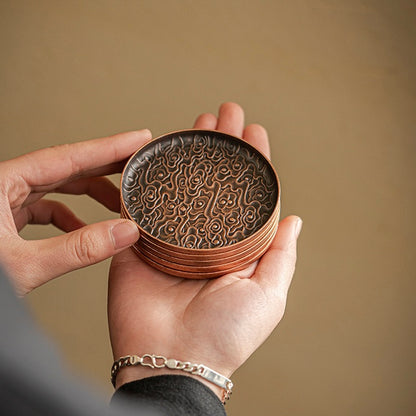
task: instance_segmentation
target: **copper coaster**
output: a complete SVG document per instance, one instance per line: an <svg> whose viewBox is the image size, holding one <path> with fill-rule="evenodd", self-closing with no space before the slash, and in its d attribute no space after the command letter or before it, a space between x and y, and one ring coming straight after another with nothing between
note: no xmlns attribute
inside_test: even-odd
<svg viewBox="0 0 416 416"><path fill-rule="evenodd" d="M130 158L123 172L121 183L121 194L122 216L135 220L142 235L134 247L140 257L155 267L176 276L195 278L206 278L215 277L222 273L240 269L261 256L270 244L277 227L279 215L280 188L277 175L267 158L245 141L223 133L207 130L184 130L165 135L153 140L141 148ZM156 256L160 249L161 257Z"/></svg>
<svg viewBox="0 0 416 416"><path fill-rule="evenodd" d="M269 236L277 227L280 211L279 207L264 227L251 238L244 241L239 244L233 244L225 247L214 249L208 249L192 250L184 248L176 248L172 249L172 246L168 244L164 244L158 240L155 239L143 232L140 239L140 247L148 247L154 250L156 250L161 257L167 257L168 259L177 258L183 261L188 261L193 262L198 261L198 263L206 261L221 261L226 258L237 255L259 244ZM131 218L126 211L122 209L122 216L125 218Z"/></svg>
<svg viewBox="0 0 416 416"><path fill-rule="evenodd" d="M209 250L205 250L202 256L200 252L186 253L178 253L159 246L155 243L148 240L145 235L141 237L140 246L143 250L152 252L160 258L173 262L190 265L194 265L196 263L202 266L205 264L220 264L231 259L236 259L249 254L250 251L262 246L266 243L265 242L276 229L277 227L277 219L268 226L267 232L260 236L261 238L255 240L253 239L247 247L239 247L238 249L226 251L215 254L209 252Z"/></svg>
<svg viewBox="0 0 416 416"><path fill-rule="evenodd" d="M264 241L263 244L248 250L237 258L231 258L223 259L221 262L207 261L203 264L196 266L183 263L185 262L180 262L176 259L169 260L161 257L158 254L151 250L141 251L144 255L154 262L166 267L179 271L183 271L197 273L203 273L227 270L234 271L238 269L243 269L260 257L273 239L275 234L273 233L268 237L268 241Z"/></svg>

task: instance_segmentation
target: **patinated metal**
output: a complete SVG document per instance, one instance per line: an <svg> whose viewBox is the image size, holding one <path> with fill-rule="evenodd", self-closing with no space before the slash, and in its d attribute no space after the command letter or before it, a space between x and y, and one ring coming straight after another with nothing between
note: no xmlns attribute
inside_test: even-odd
<svg viewBox="0 0 416 416"><path fill-rule="evenodd" d="M243 268L260 257L270 244L277 228L280 210L280 189L277 175L267 158L245 141L223 133L207 130L184 130L164 135L151 141L136 152L129 160L122 175L121 190L122 216L134 220L138 225L142 236L133 248L141 258L160 270L176 276L196 278L208 278Z"/></svg>

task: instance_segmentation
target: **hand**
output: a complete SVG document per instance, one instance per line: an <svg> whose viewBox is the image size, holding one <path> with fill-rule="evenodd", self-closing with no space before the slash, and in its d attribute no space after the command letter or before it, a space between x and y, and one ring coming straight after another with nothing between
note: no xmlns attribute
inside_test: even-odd
<svg viewBox="0 0 416 416"><path fill-rule="evenodd" d="M296 257L296 242L301 226L301 219L293 216L287 218L280 223L276 237L271 246L261 259L244 270L210 280L192 280L173 277L155 270L137 257L132 250L126 250L113 258L109 279L109 301L108 306L110 335L115 360L125 355L149 353L199 364L204 364L226 376L230 376L265 340L283 316L288 289L294 272ZM211 114L203 114L196 121L194 128L219 130L237 136L241 136L268 156L270 152L266 130L258 125L249 125L244 129L244 112L237 104L227 103L221 106L218 118ZM136 366L122 368L117 377L116 386L151 375L172 374L172 370L144 368ZM213 384L206 382L221 398L221 392Z"/></svg>
<svg viewBox="0 0 416 416"><path fill-rule="evenodd" d="M136 241L138 237L137 227L132 221L118 219L87 225L73 214L64 204L42 198L48 192L57 192L69 194L87 194L111 210L119 212L119 191L108 179L101 176L121 171L123 165L123 161L151 138L151 134L147 129L118 135L111 137L44 149L0 163L0 262L13 278L13 282L18 294L23 295L44 283L69 271L101 261L119 252ZM28 223L33 224L53 224L68 234L38 241L25 241L17 233Z"/></svg>

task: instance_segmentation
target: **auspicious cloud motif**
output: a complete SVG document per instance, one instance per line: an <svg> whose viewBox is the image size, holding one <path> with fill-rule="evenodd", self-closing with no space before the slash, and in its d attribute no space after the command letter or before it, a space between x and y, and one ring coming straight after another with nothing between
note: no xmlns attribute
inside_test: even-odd
<svg viewBox="0 0 416 416"><path fill-rule="evenodd" d="M255 233L265 224L276 206L278 194L278 187L275 175L269 164L260 153L244 142L219 133L198 134L193 132L181 132L152 142L140 151L128 164L122 186L123 199L129 213L140 226L144 230L153 236L168 243L185 248L206 249L220 247L238 242Z"/></svg>

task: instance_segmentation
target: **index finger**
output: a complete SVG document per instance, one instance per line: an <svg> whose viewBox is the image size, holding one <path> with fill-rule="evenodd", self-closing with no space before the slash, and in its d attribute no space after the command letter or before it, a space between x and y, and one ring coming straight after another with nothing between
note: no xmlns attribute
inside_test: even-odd
<svg viewBox="0 0 416 416"><path fill-rule="evenodd" d="M108 137L52 147L30 153L9 161L13 165L13 170L21 176L30 187L41 187L42 191L48 191L77 177L92 175L102 175L114 173L114 166L119 162L127 158L151 138L151 132L147 129L138 131L123 133Z"/></svg>

